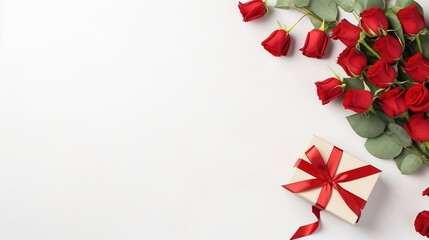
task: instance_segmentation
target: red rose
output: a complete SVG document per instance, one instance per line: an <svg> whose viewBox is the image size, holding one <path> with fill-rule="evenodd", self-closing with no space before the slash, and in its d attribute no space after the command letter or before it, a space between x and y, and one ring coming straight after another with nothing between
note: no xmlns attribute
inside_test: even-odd
<svg viewBox="0 0 429 240"><path fill-rule="evenodd" d="M390 64L394 64L395 63L401 58L403 50L402 44L400 42L397 38L390 35L385 35L387 36L381 36L374 42L373 47L380 55L383 60Z"/></svg>
<svg viewBox="0 0 429 240"><path fill-rule="evenodd" d="M323 106L324 105L328 103L334 99L342 95L342 88L341 86L342 82L336 78L331 77L323 81L316 82L317 92L319 98L322 102Z"/></svg>
<svg viewBox="0 0 429 240"><path fill-rule="evenodd" d="M359 52L353 47L347 47L339 56L337 60L337 62L344 70L349 76L359 76L367 64L367 59L365 55Z"/></svg>
<svg viewBox="0 0 429 240"><path fill-rule="evenodd" d="M400 88L401 87L397 87L393 89L392 89L381 94L377 100L383 111L386 114L390 117L395 117L407 111L409 109L408 108L405 102L405 91Z"/></svg>
<svg viewBox="0 0 429 240"><path fill-rule="evenodd" d="M426 188L422 193L423 196L429 196L429 188Z"/></svg>
<svg viewBox="0 0 429 240"><path fill-rule="evenodd" d="M299 50L302 51L304 56L315 58L319 58L320 60L324 54L328 41L328 37L324 31L317 29L312 29L307 35L306 40L304 46Z"/></svg>
<svg viewBox="0 0 429 240"><path fill-rule="evenodd" d="M425 59L422 53L418 53L407 59L405 63L403 68L406 73L415 81L419 83L424 83L429 77L429 61Z"/></svg>
<svg viewBox="0 0 429 240"><path fill-rule="evenodd" d="M417 215L414 223L415 229L417 232L424 236L429 237L429 211L422 211Z"/></svg>
<svg viewBox="0 0 429 240"><path fill-rule="evenodd" d="M371 66L367 71L367 73L368 79L370 83L377 86L381 88L386 88L390 86L393 82L396 77L397 74L395 68L391 66L382 60L379 60Z"/></svg>
<svg viewBox="0 0 429 240"><path fill-rule="evenodd" d="M349 88L344 94L343 99L343 105L345 109L349 109L354 111L357 113L363 113L367 111L372 105L372 93L368 91L364 90L358 90Z"/></svg>
<svg viewBox="0 0 429 240"><path fill-rule="evenodd" d="M405 98L406 104L412 111L417 112L429 112L429 93L426 87L422 84L415 84L406 91Z"/></svg>
<svg viewBox="0 0 429 240"><path fill-rule="evenodd" d="M361 28L358 27L352 24L345 19L342 19L340 23L333 28L333 33L332 31L331 37L336 40L338 39L339 40L347 46L350 47L355 47L357 43L360 38L360 33L362 32Z"/></svg>
<svg viewBox="0 0 429 240"><path fill-rule="evenodd" d="M257 19L262 17L268 12L266 7L263 1L261 0L254 0L244 3L239 2L238 6L241 13L243 17L243 21L246 22Z"/></svg>
<svg viewBox="0 0 429 240"><path fill-rule="evenodd" d="M404 127L409 136L415 141L418 142L424 142L429 141L429 119L425 119L425 113L421 112L420 112L411 116L408 123L404 124Z"/></svg>
<svg viewBox="0 0 429 240"><path fill-rule="evenodd" d="M377 7L373 7L366 10L361 13L361 19L360 23L361 27L365 30L368 35L373 36L377 36L382 35L382 32L386 31L388 28L389 24L383 10Z"/></svg>
<svg viewBox="0 0 429 240"><path fill-rule="evenodd" d="M411 5L398 11L397 15L405 33L406 34L415 34L419 33L422 29L426 27L426 25L425 20L423 16L418 10L416 6L417 5Z"/></svg>
<svg viewBox="0 0 429 240"><path fill-rule="evenodd" d="M261 45L269 52L276 57L285 56L287 55L290 45L290 36L288 32L282 29L278 29L271 33L271 35L262 42Z"/></svg>

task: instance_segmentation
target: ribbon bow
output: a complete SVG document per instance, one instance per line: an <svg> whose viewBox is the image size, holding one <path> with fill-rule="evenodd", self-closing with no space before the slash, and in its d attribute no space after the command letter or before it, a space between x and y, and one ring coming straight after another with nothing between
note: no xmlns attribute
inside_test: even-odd
<svg viewBox="0 0 429 240"><path fill-rule="evenodd" d="M318 228L320 221L320 211L325 209L330 200L333 189L336 190L347 205L359 218L362 210L367 201L341 187L338 183L351 181L381 172L380 170L370 165L368 165L337 174L336 173L337 169L342 157L343 151L340 149L334 146L329 158L326 164L318 149L314 145L305 153L311 163L299 158L295 165L295 166L305 172L315 177L315 178L301 181L285 185L282 186L293 193L297 193L321 187L321 190L315 205L312 207L312 211L318 220L313 223L299 227L291 239L295 239L310 235Z"/></svg>

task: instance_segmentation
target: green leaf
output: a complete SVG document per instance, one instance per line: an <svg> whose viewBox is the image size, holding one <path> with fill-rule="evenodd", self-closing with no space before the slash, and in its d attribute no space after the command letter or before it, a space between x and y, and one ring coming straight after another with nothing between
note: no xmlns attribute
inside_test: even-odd
<svg viewBox="0 0 429 240"><path fill-rule="evenodd" d="M400 170L402 174L409 174L413 173L419 169L422 165L422 161L419 157L414 154L410 153L408 150L404 149L401 153L401 154L394 158L397 166L399 170Z"/></svg>
<svg viewBox="0 0 429 240"><path fill-rule="evenodd" d="M322 25L322 21L320 21L320 20L316 18L310 17L310 20L314 27L314 28L319 29Z"/></svg>
<svg viewBox="0 0 429 240"><path fill-rule="evenodd" d="M391 159L399 155L402 151L403 147L398 144L394 141L392 137L385 133L375 138L370 138L366 140L365 146L368 152L374 156L381 159Z"/></svg>
<svg viewBox="0 0 429 240"><path fill-rule="evenodd" d="M391 118L387 115L381 110L374 110L377 112L378 116L382 118L385 122L390 123L395 123L395 120Z"/></svg>
<svg viewBox="0 0 429 240"><path fill-rule="evenodd" d="M407 133L404 128L396 124L392 123L391 122L388 126L386 133L386 134L390 135L395 142L403 147L406 147L411 145L412 143L412 141L410 137Z"/></svg>
<svg viewBox="0 0 429 240"><path fill-rule="evenodd" d="M293 4L297 7L305 7L309 5L310 1L311 0L293 0Z"/></svg>
<svg viewBox="0 0 429 240"><path fill-rule="evenodd" d="M395 5L396 6L402 8L408 7L410 5L415 3L415 1L413 0L396 0Z"/></svg>
<svg viewBox="0 0 429 240"><path fill-rule="evenodd" d="M314 0L312 1L311 1L308 7L312 12L322 19L323 19L328 22L336 21L338 13L338 8L336 3L335 0Z"/></svg>
<svg viewBox="0 0 429 240"><path fill-rule="evenodd" d="M355 0L335 0L335 1L339 7L341 7L344 11L348 12L352 12L353 10L353 8Z"/></svg>
<svg viewBox="0 0 429 240"><path fill-rule="evenodd" d="M402 26L396 14L392 8L390 8L386 10L386 15L389 21L390 25L390 26L394 31L396 35L400 40L403 46L405 45L405 40L403 32Z"/></svg>
<svg viewBox="0 0 429 240"><path fill-rule="evenodd" d="M343 78L343 81L347 84L345 85L349 88L360 90L364 90L365 88L362 80L358 78Z"/></svg>
<svg viewBox="0 0 429 240"><path fill-rule="evenodd" d="M376 137L383 133L386 125L385 124L382 120L372 113L370 113L366 115L364 114L356 114L348 116L347 119L353 130L360 136L366 138L371 138Z"/></svg>
<svg viewBox="0 0 429 240"><path fill-rule="evenodd" d="M277 2L275 6L277 8L293 8L295 7L294 2L293 0L277 0Z"/></svg>
<svg viewBox="0 0 429 240"><path fill-rule="evenodd" d="M358 14L369 8L376 7L380 7L378 8L384 9L385 5L383 0L355 0L354 7L353 5L354 11Z"/></svg>

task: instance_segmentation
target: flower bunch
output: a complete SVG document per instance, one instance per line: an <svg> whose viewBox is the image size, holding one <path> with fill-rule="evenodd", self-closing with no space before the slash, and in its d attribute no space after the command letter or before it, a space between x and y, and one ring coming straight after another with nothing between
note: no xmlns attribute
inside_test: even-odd
<svg viewBox="0 0 429 240"><path fill-rule="evenodd" d="M300 50L307 57L322 58L330 37L340 42L345 48L338 56L337 63L348 76L341 78L337 74L322 81L316 82L317 94L323 105L340 98L344 108L356 113L346 118L353 129L359 136L366 138L365 147L373 155L381 159L394 159L400 171L404 174L410 174L419 169L423 163L429 164L429 34L421 6L413 0L397 0L394 5L386 0L278 0L274 8L292 9L297 10L309 17L315 28L309 31L305 42ZM294 28L285 29L280 26L261 45L274 56L287 56L290 44L290 31ZM238 3L244 21L251 21L267 15L269 7L265 1L253 0L246 3ZM356 22L346 19L337 20L340 9L351 14L356 18Z"/></svg>

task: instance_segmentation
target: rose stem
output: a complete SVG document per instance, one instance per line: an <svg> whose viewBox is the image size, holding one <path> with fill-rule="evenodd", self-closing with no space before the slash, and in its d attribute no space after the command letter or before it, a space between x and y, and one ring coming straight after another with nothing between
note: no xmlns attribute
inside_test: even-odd
<svg viewBox="0 0 429 240"><path fill-rule="evenodd" d="M421 45L420 35L417 35L416 38L418 48L420 53L423 53L422 44Z"/></svg>
<svg viewBox="0 0 429 240"><path fill-rule="evenodd" d="M381 59L380 55L371 47L366 43L364 39L360 40L359 43L360 43L373 54L373 55L379 59Z"/></svg>
<svg viewBox="0 0 429 240"><path fill-rule="evenodd" d="M285 31L289 32L292 31L292 30L302 19L308 15L308 14L309 13L305 14L298 19L290 28Z"/></svg>

